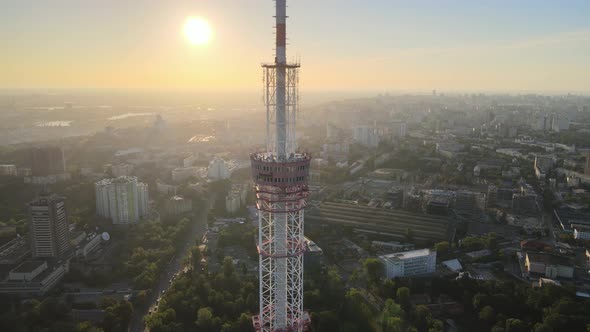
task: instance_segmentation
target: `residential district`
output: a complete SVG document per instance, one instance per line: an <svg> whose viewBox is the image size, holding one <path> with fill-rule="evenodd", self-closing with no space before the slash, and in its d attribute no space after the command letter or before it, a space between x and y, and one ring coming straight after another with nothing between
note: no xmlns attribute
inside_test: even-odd
<svg viewBox="0 0 590 332"><path fill-rule="evenodd" d="M344 100L303 107L297 139L299 148L312 156L309 186L310 197L305 210L305 271L304 308L310 313L312 331L586 331L590 309L590 98L577 96L442 94L435 91L430 95L381 95L371 98ZM146 107L135 114L123 106L108 107L67 101L48 118L43 98L16 97L8 103L0 153L0 331L252 331L251 315L258 313L258 218L250 166L250 153L264 146L263 113L234 112L192 107ZM30 126L30 118L64 122L68 125Z"/></svg>

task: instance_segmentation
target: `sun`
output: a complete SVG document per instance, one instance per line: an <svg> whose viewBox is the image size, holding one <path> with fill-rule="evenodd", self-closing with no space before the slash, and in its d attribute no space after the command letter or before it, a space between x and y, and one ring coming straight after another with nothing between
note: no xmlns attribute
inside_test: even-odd
<svg viewBox="0 0 590 332"><path fill-rule="evenodd" d="M196 17L189 17L186 21L184 25L184 32L185 36L190 43L194 45L202 45L207 43L211 40L212 33L211 29L208 23L204 19Z"/></svg>

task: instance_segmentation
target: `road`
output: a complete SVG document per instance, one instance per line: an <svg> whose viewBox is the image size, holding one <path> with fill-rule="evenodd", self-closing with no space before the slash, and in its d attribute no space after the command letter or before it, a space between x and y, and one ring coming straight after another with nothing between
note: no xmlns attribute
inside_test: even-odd
<svg viewBox="0 0 590 332"><path fill-rule="evenodd" d="M153 309L157 300L158 300L163 291L167 291L170 286L169 280L178 272L183 272L182 260L191 247L195 244L195 239L202 237L206 230L207 222L208 208L202 208L192 219L192 228L185 238L183 246L179 252L171 260L161 275L157 284L152 290L152 294L148 302L150 307L135 308L133 316L129 328L129 332L140 332L144 331L143 317L147 314L149 309Z"/></svg>

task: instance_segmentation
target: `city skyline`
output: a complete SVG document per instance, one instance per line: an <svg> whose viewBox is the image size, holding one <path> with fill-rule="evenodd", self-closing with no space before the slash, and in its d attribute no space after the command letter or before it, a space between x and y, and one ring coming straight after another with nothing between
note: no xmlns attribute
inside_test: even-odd
<svg viewBox="0 0 590 332"><path fill-rule="evenodd" d="M586 74L590 68L584 56L590 52L590 26L585 17L590 5L582 1L569 1L567 5L526 1L516 4L505 1L487 3L460 1L419 1L414 3L375 1L369 4L358 1L312 3L308 0L290 4L291 16L299 18L291 23L287 32L290 52L288 57L300 59L305 65L301 80L307 90L329 91L342 90L406 91L410 90L483 91L527 91L588 93L589 79ZM49 3L33 3L29 1L8 1L1 15L3 26L0 37L7 42L0 57L1 69L0 88L98 88L181 89L210 91L259 90L260 71L255 64L271 60L272 18L267 15L275 4L265 1L248 4L239 1L165 2L141 0L125 2L106 1L90 3L63 0ZM191 45L181 33L186 20L195 16L204 19L212 28L211 40L205 45Z"/></svg>

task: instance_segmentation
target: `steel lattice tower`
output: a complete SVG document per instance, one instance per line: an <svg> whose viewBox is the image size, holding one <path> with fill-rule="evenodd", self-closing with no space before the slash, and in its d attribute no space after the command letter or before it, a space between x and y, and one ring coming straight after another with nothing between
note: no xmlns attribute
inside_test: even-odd
<svg viewBox="0 0 590 332"><path fill-rule="evenodd" d="M303 310L303 255L305 251L304 230L304 209L308 192L307 184L310 164L310 156L296 151L295 125L298 108L298 76L299 64L286 62L286 0L276 0L276 52L274 64L263 64L264 100L266 107L266 152L251 154L251 163L256 195L259 218L258 241L260 293L260 314L252 318L256 331L305 331L310 321L308 313Z"/></svg>

